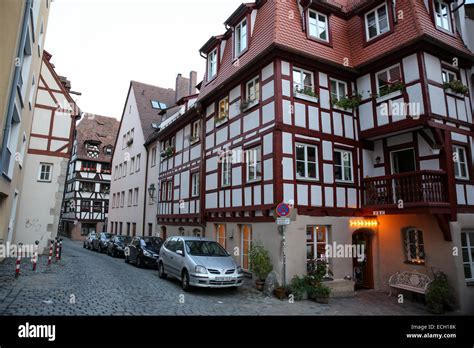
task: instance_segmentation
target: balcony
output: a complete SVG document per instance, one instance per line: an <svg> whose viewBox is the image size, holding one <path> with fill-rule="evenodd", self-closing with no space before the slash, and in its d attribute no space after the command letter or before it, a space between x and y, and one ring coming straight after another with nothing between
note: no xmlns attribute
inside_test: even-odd
<svg viewBox="0 0 474 348"><path fill-rule="evenodd" d="M426 171L411 172L378 177L367 178L363 179L364 197L364 205L372 209L376 208L387 209L393 208L399 210L406 208L418 208L422 207L445 208L449 208L450 203L447 197L446 182L446 173L442 171Z"/></svg>

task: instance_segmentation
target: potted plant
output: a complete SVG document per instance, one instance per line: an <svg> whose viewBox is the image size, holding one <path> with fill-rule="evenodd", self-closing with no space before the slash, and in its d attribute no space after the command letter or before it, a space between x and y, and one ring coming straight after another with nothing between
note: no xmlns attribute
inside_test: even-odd
<svg viewBox="0 0 474 348"><path fill-rule="evenodd" d="M381 97L397 91L403 91L405 87L405 85L400 81L389 82L385 86L381 87L379 93L379 97Z"/></svg>
<svg viewBox="0 0 474 348"><path fill-rule="evenodd" d="M440 144L433 144L431 148L431 151L433 155L439 155L441 150L443 146Z"/></svg>
<svg viewBox="0 0 474 348"><path fill-rule="evenodd" d="M188 139L190 143L192 143L196 142L199 138L198 136L189 135Z"/></svg>
<svg viewBox="0 0 474 348"><path fill-rule="evenodd" d="M282 286L278 286L280 287L275 288L274 293L275 297L281 300L285 299L287 296L287 288Z"/></svg>
<svg viewBox="0 0 474 348"><path fill-rule="evenodd" d="M294 297L294 299L298 301L301 300L306 300L308 297L308 293L311 286L310 285L310 278L307 276L302 277L296 276L294 276L291 282L290 287L290 292Z"/></svg>
<svg viewBox="0 0 474 348"><path fill-rule="evenodd" d="M455 93L463 95L468 95L469 91L469 88L462 83L461 81L457 80L452 80L454 81L444 83L443 85L443 89L445 90L449 89Z"/></svg>
<svg viewBox="0 0 474 348"><path fill-rule="evenodd" d="M320 282L315 285L315 286L311 287L309 292L309 296L317 302L320 303L324 304L328 304L329 302L329 298L331 290L331 289Z"/></svg>
<svg viewBox="0 0 474 348"><path fill-rule="evenodd" d="M345 110L349 109L353 109L357 107L361 104L362 99L362 95L361 94L357 94L357 95L346 96L339 99L333 100L333 105L344 109Z"/></svg>
<svg viewBox="0 0 474 348"><path fill-rule="evenodd" d="M317 98L318 96L311 87L307 87L301 88L303 89L297 87L295 90L296 93L298 94L302 94L306 95L310 97Z"/></svg>
<svg viewBox="0 0 474 348"><path fill-rule="evenodd" d="M454 303L454 297L452 293L451 288L449 284L448 279L446 274L440 271L433 271L433 280L428 286L426 296L426 302L429 310L433 313L437 314L441 314L452 307Z"/></svg>
<svg viewBox="0 0 474 348"><path fill-rule="evenodd" d="M269 257L268 252L262 245L252 243L249 253L250 265L250 270L255 274L256 278L256 286L258 290L262 291L267 276L272 270L272 265Z"/></svg>

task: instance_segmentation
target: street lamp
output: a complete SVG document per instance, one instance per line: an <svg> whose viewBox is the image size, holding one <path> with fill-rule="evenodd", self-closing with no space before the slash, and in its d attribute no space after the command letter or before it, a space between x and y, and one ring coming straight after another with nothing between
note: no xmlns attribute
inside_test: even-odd
<svg viewBox="0 0 474 348"><path fill-rule="evenodd" d="M149 196L153 203L153 201L154 201L156 189L154 183L151 183L148 189Z"/></svg>

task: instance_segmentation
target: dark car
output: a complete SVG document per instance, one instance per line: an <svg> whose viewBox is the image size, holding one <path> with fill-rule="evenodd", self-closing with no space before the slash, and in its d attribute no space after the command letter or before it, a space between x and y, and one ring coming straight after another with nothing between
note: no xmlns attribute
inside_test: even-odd
<svg viewBox="0 0 474 348"><path fill-rule="evenodd" d="M92 249L97 251L100 253L106 250L108 244L110 240L113 236L113 234L105 232L100 232L102 233L99 233L98 237L92 241Z"/></svg>
<svg viewBox="0 0 474 348"><path fill-rule="evenodd" d="M94 232L90 232L87 236L83 243L83 248L88 248L86 249L92 250L93 244L93 240L97 238L97 234Z"/></svg>
<svg viewBox="0 0 474 348"><path fill-rule="evenodd" d="M131 241L131 236L117 235L112 238L108 244L107 249L107 254L112 256L115 257L123 257L125 256L124 252L125 248Z"/></svg>
<svg viewBox="0 0 474 348"><path fill-rule="evenodd" d="M138 267L149 266L153 267L157 267L157 263L159 256L160 249L163 243L162 239L158 237L134 237L129 245L126 246L125 251L125 262L128 263L130 262L135 264Z"/></svg>

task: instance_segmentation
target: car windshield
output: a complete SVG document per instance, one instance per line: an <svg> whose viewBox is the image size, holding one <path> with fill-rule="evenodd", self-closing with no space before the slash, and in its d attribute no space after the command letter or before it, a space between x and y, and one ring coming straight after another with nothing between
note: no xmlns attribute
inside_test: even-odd
<svg viewBox="0 0 474 348"><path fill-rule="evenodd" d="M162 241L160 238L143 238L141 242L143 246L144 246L149 249L155 250L157 251L161 247Z"/></svg>
<svg viewBox="0 0 474 348"><path fill-rule="evenodd" d="M186 252L191 255L196 256L214 256L219 257L228 256L227 252L221 245L214 241L200 241L186 241Z"/></svg>
<svg viewBox="0 0 474 348"><path fill-rule="evenodd" d="M118 236L116 237L119 242L125 243L129 243L131 239L130 237L126 236Z"/></svg>
<svg viewBox="0 0 474 348"><path fill-rule="evenodd" d="M107 239L110 239L113 235L110 233L104 233L104 237Z"/></svg>

